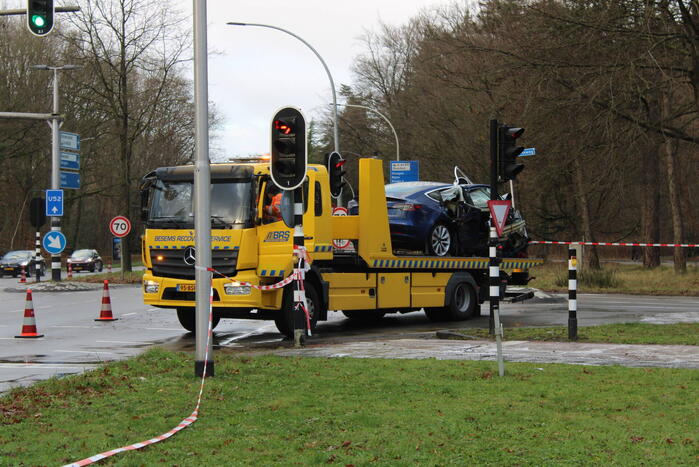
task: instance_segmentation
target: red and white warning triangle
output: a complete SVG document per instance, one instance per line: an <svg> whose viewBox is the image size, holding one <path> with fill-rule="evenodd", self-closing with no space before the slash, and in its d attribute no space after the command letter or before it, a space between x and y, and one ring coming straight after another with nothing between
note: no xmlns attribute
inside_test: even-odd
<svg viewBox="0 0 699 467"><path fill-rule="evenodd" d="M487 202L491 214L491 218L496 229L498 236L502 237L504 228L509 212L511 205L511 200L490 200Z"/></svg>

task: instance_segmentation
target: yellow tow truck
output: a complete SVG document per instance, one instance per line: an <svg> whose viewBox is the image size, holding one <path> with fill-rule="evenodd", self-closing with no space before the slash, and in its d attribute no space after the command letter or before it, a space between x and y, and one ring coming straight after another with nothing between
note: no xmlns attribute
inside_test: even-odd
<svg viewBox="0 0 699 467"><path fill-rule="evenodd" d="M312 329L319 320L326 320L328 310L340 310L352 320L374 320L388 313L405 313L423 309L431 320L461 320L480 315L480 306L488 297L488 257L439 257L419 255L396 255L392 247L385 193L382 161L368 158L359 162L359 192L364 202L356 215L334 216L327 168L321 165L309 165L303 187L304 201L303 227L306 248L312 262L304 283ZM269 205L274 190L267 161L219 163L211 165L211 234L213 277L213 326L222 318L274 320L279 332L292 336L293 282L285 287L262 290L248 285L271 286L292 275L295 258L293 251L293 191L284 191L281 197L281 220ZM155 307L175 308L183 328L195 332L195 268L191 260L194 238L192 203L194 166L160 167L143 178L141 202L142 216L146 226L142 241L142 257L146 270L143 279L144 303ZM526 284L527 270L544 261L531 258L504 258L500 265L503 279ZM333 241L351 241L353 247L350 252L333 248Z"/></svg>

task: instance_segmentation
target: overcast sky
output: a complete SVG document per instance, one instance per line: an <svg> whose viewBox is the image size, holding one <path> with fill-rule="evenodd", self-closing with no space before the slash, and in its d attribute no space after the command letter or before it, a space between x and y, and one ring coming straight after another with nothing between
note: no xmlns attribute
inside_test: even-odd
<svg viewBox="0 0 699 467"><path fill-rule="evenodd" d="M322 65L312 51L300 41L289 35L269 28L228 26L229 21L269 24L286 29L303 38L324 58L337 88L352 82L351 67L354 58L362 52L362 44L359 39L365 30L377 30L380 22L395 25L404 24L423 9L442 4L446 0L357 0L347 1L325 0L209 0L207 4L208 16L208 51L217 53L209 57L209 96L223 120L223 127L213 145L224 159L233 155L269 153L269 127L273 114L281 107L292 105L301 108L308 119L319 116L322 105L333 101L328 77ZM193 0L178 0L185 12L192 12Z"/></svg>

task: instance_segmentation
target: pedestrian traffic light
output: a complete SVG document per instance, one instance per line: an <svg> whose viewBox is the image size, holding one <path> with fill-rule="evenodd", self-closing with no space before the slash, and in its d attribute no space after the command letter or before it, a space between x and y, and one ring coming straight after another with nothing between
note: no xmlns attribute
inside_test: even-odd
<svg viewBox="0 0 699 467"><path fill-rule="evenodd" d="M342 189L345 183L343 179L345 174L344 165L346 162L338 152L333 152L326 155L326 164L329 176L330 192L333 197L337 198L341 195Z"/></svg>
<svg viewBox="0 0 699 467"><path fill-rule="evenodd" d="M273 182L280 188L286 190L291 190L300 186L306 176L307 160L306 120L300 110L292 107L287 107L278 111L272 120L271 131L270 171Z"/></svg>
<svg viewBox="0 0 699 467"><path fill-rule="evenodd" d="M31 33L38 36L45 36L53 29L54 23L54 0L27 0L27 24Z"/></svg>
<svg viewBox="0 0 699 467"><path fill-rule="evenodd" d="M520 172L524 169L524 165L517 162L517 157L523 152L524 148L516 145L517 138L523 134L524 128L511 127L506 125L500 125L498 128L498 177L501 182L515 179Z"/></svg>

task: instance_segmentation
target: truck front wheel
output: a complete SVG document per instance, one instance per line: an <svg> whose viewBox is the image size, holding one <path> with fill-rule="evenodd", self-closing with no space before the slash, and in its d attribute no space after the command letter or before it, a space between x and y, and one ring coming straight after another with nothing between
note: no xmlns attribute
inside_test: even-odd
<svg viewBox="0 0 699 467"><path fill-rule="evenodd" d="M195 307L178 307L177 310L177 316L179 321L183 328L192 333L196 334L196 330ZM221 318L214 313L212 320L212 330L216 327Z"/></svg>
<svg viewBox="0 0 699 467"><path fill-rule="evenodd" d="M294 281L284 289L284 295L282 303L282 309L279 310L277 319L275 317L275 324L280 333L289 338L293 338L294 333L293 318L294 307L293 296L293 292L297 285ZM318 316L318 312L321 308L321 303L318 293L313 285L306 281L304 285L310 320L311 332L315 331Z"/></svg>

